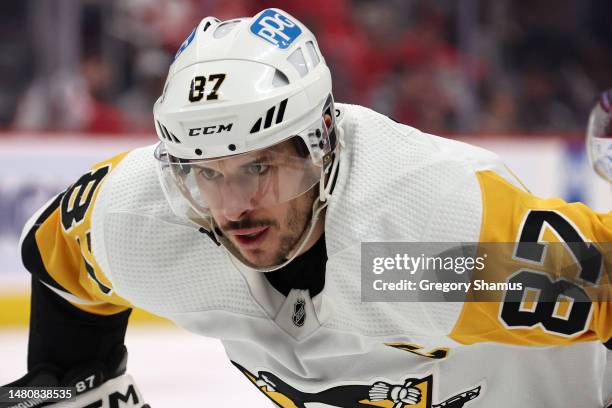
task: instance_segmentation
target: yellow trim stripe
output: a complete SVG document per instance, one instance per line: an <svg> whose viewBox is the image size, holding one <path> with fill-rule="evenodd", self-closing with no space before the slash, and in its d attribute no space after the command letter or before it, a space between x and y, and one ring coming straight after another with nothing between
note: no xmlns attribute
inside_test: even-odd
<svg viewBox="0 0 612 408"><path fill-rule="evenodd" d="M30 295L26 293L18 293L14 294L4 294L0 295L0 328L17 327L27 327L29 323L30 303ZM130 327L137 325L163 325L170 326L174 324L168 320L139 309L134 309L130 318Z"/></svg>

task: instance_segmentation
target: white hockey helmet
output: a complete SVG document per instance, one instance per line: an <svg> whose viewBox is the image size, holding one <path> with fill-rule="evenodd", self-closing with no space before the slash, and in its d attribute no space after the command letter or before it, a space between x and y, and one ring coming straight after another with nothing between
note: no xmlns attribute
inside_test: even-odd
<svg viewBox="0 0 612 408"><path fill-rule="evenodd" d="M612 182L612 89L601 94L600 98L591 111L587 130L586 143L586 147L591 165L598 175L608 182Z"/></svg>
<svg viewBox="0 0 612 408"><path fill-rule="evenodd" d="M278 9L265 9L253 17L221 21L213 17L205 17L181 45L170 68L163 93L154 106L155 126L160 142L156 150L162 184L174 212L204 226L220 243L226 243L212 216L213 209L229 204L214 189L215 169L223 168L226 160L254 156L263 151L274 156L279 168L278 176L263 178L252 177L259 170L249 168L243 176L236 176L234 182L243 196L256 197L257 205L264 207L282 203L298 197L319 184L319 199L314 203L310 226L286 262L264 270L278 269L300 252L329 196L333 177L337 169L334 153L338 144L330 74L313 34L295 18ZM253 268L232 250L231 245L224 245L242 262Z"/></svg>

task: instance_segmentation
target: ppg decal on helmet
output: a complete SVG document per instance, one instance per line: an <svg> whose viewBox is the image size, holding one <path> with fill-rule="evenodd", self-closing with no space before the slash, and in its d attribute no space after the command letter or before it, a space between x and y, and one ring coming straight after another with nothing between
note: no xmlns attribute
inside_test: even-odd
<svg viewBox="0 0 612 408"><path fill-rule="evenodd" d="M281 49L287 49L293 42L302 32L299 26L293 22L287 17L277 11L272 9L268 9L261 13L260 17L251 25L251 31L256 35Z"/></svg>

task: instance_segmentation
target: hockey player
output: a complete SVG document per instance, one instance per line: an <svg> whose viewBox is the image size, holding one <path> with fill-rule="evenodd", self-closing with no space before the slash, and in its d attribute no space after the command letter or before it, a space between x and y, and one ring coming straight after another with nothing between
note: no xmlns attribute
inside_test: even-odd
<svg viewBox="0 0 612 408"><path fill-rule="evenodd" d="M205 17L179 48L154 112L159 144L130 151L100 163L37 212L26 225L22 238L23 262L32 274L32 304L27 375L11 385L76 384L78 406L146 406L126 370L124 335L131 307L139 307L169 319L190 331L221 339L234 366L269 399L281 407L566 407L601 408L612 395L612 384L605 383L606 347L612 347L612 305L609 301L609 274L612 258L601 245L612 240L612 214L598 214L583 205L537 198L524 190L492 152L427 134L360 106L334 104L329 70L313 36L298 20L279 9L266 9L252 18L223 21ZM366 241L513 243L507 261L496 264L494 274L525 285L521 296L562 286L569 307L562 313L552 300L477 302L361 302L361 243ZM555 269L545 241L567 242L574 266L570 272ZM537 245L540 251L520 251L527 244Z"/></svg>

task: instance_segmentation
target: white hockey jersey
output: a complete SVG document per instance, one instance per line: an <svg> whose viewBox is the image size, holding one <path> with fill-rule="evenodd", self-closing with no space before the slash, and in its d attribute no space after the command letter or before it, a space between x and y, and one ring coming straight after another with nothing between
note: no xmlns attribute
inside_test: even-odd
<svg viewBox="0 0 612 408"><path fill-rule="evenodd" d="M361 302L360 248L362 242L389 241L424 242L515 242L532 211L544 216L540 228L545 229L546 214L560 214L561 223L591 242L612 242L612 214L597 214L581 204L569 204L557 199L542 200L521 189L492 152L423 133L363 107L339 104L346 145L341 153L338 179L326 213L325 236L328 259L323 291L311 298L308 291L294 289L286 296L273 288L261 273L235 267L224 250L194 226L176 217L167 203L159 183L152 146L131 151L99 164L30 219L22 240L35 240L36 253L30 254L41 266L46 284L77 307L96 314L112 314L135 306L165 317L192 332L221 339L233 364L278 407L471 407L562 407L601 408L612 395L612 379L603 377L607 367L605 342L612 347L612 303L607 301L591 302L589 312L579 321L561 322L572 330L560 334L546 324L555 317L538 315L532 325L506 323L500 319L501 302ZM496 273L509 275L517 270L516 259ZM602 271L612 271L612 257L606 254ZM609 285L609 274L601 273L598 277ZM296 325L296 312L302 319Z"/></svg>

